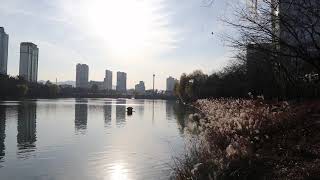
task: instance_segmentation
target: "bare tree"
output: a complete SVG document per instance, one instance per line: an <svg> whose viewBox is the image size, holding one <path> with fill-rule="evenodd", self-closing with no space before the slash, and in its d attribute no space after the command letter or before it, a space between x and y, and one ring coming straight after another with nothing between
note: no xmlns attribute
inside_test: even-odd
<svg viewBox="0 0 320 180"><path fill-rule="evenodd" d="M246 8L238 9L235 12L237 17L239 17L236 22L226 20L226 22L237 29L240 35L240 38L235 38L228 35L228 39L232 42L232 46L236 48L246 49L249 44L254 44L257 49L262 51L269 52L281 67L287 70L288 66L287 65L298 60L300 60L310 65L316 73L320 73L320 1L314 0L260 0L255 12ZM265 44L269 44L273 46L266 46Z"/></svg>
<svg viewBox="0 0 320 180"><path fill-rule="evenodd" d="M297 85L306 75L315 74L319 79L320 71L320 1L316 0L257 0L257 3L254 2L254 8L243 7L235 9L235 14L236 20L223 20L228 24L235 28L238 32L237 36L231 35L224 35L230 43L231 41L231 46L237 49L243 50L254 49L255 52L263 52L265 61L269 61L273 67L273 72L280 84L288 83ZM261 61L264 57L259 57Z"/></svg>

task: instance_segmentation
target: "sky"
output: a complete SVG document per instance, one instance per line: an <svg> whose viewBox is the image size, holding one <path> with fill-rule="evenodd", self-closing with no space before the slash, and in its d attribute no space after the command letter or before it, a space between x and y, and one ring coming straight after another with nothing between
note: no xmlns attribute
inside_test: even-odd
<svg viewBox="0 0 320 180"><path fill-rule="evenodd" d="M116 71L123 71L127 73L128 88L132 88L140 81L145 81L147 90L152 88L152 74L156 75L156 89L165 89L167 76L179 78L182 73L190 73L195 70L199 69L208 74L223 68L232 57L232 52L221 38L219 34L228 32L229 28L220 20L224 17L230 15L231 10L230 3L242 0L216 0L212 5L208 6L208 0L84 0L0 0L0 24L9 35L8 73L14 76L19 74L19 51L20 42L32 42L38 45L39 51L39 65L38 80L50 80L55 82L56 78L60 81L75 80L76 63L84 63L89 65L89 80L103 81L106 69L113 71L113 84L116 84Z"/></svg>

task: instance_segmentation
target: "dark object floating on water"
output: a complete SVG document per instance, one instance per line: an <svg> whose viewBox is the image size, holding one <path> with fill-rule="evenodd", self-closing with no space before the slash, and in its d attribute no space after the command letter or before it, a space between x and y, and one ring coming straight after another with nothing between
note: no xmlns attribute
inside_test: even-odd
<svg viewBox="0 0 320 180"><path fill-rule="evenodd" d="M133 111L133 107L127 107L127 115L132 115Z"/></svg>

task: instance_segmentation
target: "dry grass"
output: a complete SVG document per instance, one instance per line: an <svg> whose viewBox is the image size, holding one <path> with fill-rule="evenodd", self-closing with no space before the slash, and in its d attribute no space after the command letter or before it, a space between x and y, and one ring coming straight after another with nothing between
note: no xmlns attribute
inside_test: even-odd
<svg viewBox="0 0 320 180"><path fill-rule="evenodd" d="M279 179L293 179L320 178L320 135L319 131L320 127L320 102L288 103L289 102L272 103L268 103L261 100L244 100L220 99L218 100L198 100L195 105L202 111L205 117L200 118L194 117L196 126L192 126L192 132L194 132L195 127L199 133L196 145L184 159L180 159L177 168L175 170L177 179L208 179L212 178L227 179L262 179L266 178Z"/></svg>

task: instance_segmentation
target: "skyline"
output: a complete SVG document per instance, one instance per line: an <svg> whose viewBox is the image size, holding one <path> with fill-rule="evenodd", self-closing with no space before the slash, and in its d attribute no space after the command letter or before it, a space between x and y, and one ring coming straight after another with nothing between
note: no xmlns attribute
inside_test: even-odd
<svg viewBox="0 0 320 180"><path fill-rule="evenodd" d="M90 65L90 80L103 80L105 69L113 69L113 71L124 71L128 73L128 88L132 88L142 79L148 87L152 87L152 74L157 74L156 89L166 89L165 81L168 76L179 78L182 72L190 73L195 69L203 70L207 74L221 69L231 56L229 49L225 47L223 41L217 36L211 34L211 32L218 33L225 30L220 18L228 7L229 2L217 2L209 7L204 6L205 2L201 1L182 3L175 1L157 0L147 1L105 1L95 0L89 4L81 0L76 6L72 0L64 1L24 2L20 0L4 0L3 5L0 9L0 20L7 33L10 35L8 65L8 74L14 76L18 74L19 55L18 44L23 41L30 41L36 43L41 50L39 54L39 80L49 80L54 82L56 78L60 81L75 80L76 63L84 63ZM110 11L113 8L122 10L120 12ZM99 17L96 23L92 21L95 17ZM74 15L73 10L80 13ZM83 11L87 6L88 12ZM28 23L24 22L27 16ZM108 15L104 13L109 9ZM115 83L116 77L112 77ZM131 22L134 18L139 19ZM107 21L102 23L103 19Z"/></svg>

